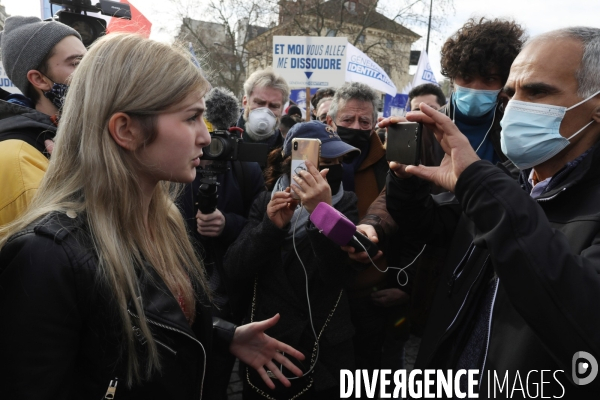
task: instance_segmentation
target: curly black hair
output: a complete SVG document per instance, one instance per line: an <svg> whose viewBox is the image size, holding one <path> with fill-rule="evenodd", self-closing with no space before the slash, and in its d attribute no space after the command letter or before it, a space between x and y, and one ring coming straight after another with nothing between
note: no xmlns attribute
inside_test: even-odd
<svg viewBox="0 0 600 400"><path fill-rule="evenodd" d="M520 51L526 38L523 28L514 21L498 19L490 20L482 17L478 20L471 18L467 23L445 42L441 51L441 73L448 78L475 76L488 77L494 74L499 75L504 85L508 77L512 63Z"/></svg>

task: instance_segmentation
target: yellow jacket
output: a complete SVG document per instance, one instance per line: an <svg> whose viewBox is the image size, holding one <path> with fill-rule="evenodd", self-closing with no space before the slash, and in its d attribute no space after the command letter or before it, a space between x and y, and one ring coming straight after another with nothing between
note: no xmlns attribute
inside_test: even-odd
<svg viewBox="0 0 600 400"><path fill-rule="evenodd" d="M0 226L8 223L12 221L22 214L27 208L36 192L48 166L49 160L35 148L24 141L12 139L0 142Z"/></svg>

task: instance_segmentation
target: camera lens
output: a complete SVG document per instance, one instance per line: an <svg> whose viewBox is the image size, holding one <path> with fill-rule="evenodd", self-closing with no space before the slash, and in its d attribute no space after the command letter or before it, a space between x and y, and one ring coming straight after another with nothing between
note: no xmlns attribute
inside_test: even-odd
<svg viewBox="0 0 600 400"><path fill-rule="evenodd" d="M297 150L298 148L298 143L296 142L294 142L294 150Z"/></svg>
<svg viewBox="0 0 600 400"><path fill-rule="evenodd" d="M219 137L212 137L212 139L207 152L211 157L216 157L220 156L223 152L225 146L223 142L223 139Z"/></svg>

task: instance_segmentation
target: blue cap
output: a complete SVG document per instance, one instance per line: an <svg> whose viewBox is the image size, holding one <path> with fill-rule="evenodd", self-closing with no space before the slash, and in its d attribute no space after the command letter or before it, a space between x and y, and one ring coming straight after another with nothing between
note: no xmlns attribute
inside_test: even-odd
<svg viewBox="0 0 600 400"><path fill-rule="evenodd" d="M360 150L342 141L333 128L319 121L312 121L294 124L286 135L283 147L283 157L291 156L292 142L293 139L300 138L319 139L321 142L321 157L326 158L335 158L346 155L350 153L355 156L360 154Z"/></svg>

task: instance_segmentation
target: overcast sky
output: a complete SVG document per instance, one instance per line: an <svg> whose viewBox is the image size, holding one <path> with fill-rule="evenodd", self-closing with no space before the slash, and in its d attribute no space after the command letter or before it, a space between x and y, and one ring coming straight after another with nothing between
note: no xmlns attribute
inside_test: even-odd
<svg viewBox="0 0 600 400"><path fill-rule="evenodd" d="M448 13L446 22L440 32L433 33L430 40L430 62L438 80L442 79L439 66L440 59L439 54L440 48L446 38L462 26L469 17L478 16L511 18L522 24L526 29L530 37L557 28L579 25L591 26L600 28L600 0L497 0L493 1L471 0L454 0L454 10ZM152 36L158 40L168 40L178 29L177 23L171 18L165 18L165 12L168 2L164 0L130 0L153 23ZM4 5L8 14L13 15L34 15L39 16L40 0L0 0L0 4ZM412 47L415 51L425 49L426 26L409 27L424 37ZM436 15L436 0L433 0L434 15ZM394 0L381 0L382 3L386 1L393 3Z"/></svg>

